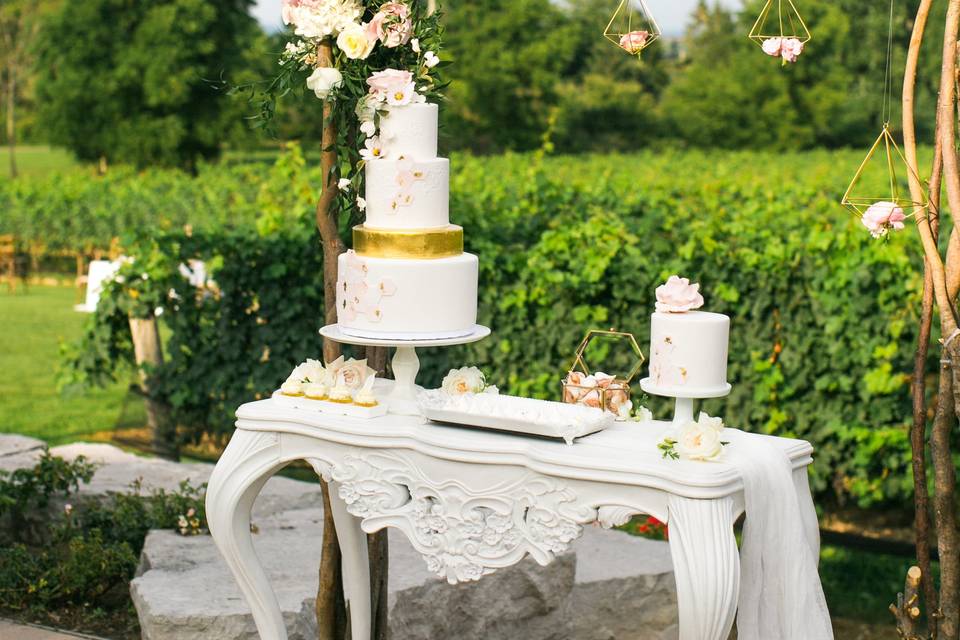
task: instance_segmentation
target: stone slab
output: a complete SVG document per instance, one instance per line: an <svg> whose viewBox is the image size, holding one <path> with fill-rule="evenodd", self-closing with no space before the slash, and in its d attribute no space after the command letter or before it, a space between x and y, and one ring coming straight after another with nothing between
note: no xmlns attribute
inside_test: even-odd
<svg viewBox="0 0 960 640"><path fill-rule="evenodd" d="M402 534L390 530L390 636L410 640L447 638L497 640L548 640L570 638L581 640L677 640L675 592L668 545L588 526L571 551L544 568L529 559L474 583L451 586L428 571L424 561ZM245 601L209 537L183 538L172 532L151 532L145 545L138 577L130 585L146 640L256 640L256 632ZM322 511L317 508L270 514L255 520L259 531L253 540L274 586L292 639L315 637L316 624L313 613L322 529Z"/></svg>
<svg viewBox="0 0 960 640"><path fill-rule="evenodd" d="M0 619L0 640L75 640L79 639L88 640L103 640L93 636L49 629L39 626L18 624L11 621Z"/></svg>
<svg viewBox="0 0 960 640"><path fill-rule="evenodd" d="M0 470L7 471L33 466L41 455L46 444L39 439L13 434L0 434Z"/></svg>

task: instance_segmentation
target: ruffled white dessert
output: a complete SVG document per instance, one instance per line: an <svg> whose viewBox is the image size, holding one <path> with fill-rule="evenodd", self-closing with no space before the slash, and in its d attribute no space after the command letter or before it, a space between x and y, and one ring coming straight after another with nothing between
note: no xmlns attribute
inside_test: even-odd
<svg viewBox="0 0 960 640"><path fill-rule="evenodd" d="M280 390L283 395L291 397L301 397L304 395L303 384L298 380L289 377L281 386Z"/></svg>
<svg viewBox="0 0 960 640"><path fill-rule="evenodd" d="M322 383L309 383L303 386L303 393L306 398L313 400L325 400L328 396L328 387Z"/></svg>
<svg viewBox="0 0 960 640"><path fill-rule="evenodd" d="M375 377L371 376L357 392L353 398L354 405L355 404L362 407L374 407L378 405L377 399L373 392L373 386L375 381Z"/></svg>

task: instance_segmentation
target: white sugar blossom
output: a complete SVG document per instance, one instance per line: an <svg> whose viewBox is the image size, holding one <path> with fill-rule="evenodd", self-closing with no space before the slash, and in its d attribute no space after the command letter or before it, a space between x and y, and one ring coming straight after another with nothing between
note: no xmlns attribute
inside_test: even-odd
<svg viewBox="0 0 960 640"><path fill-rule="evenodd" d="M438 65L440 61L439 57L432 51L428 51L424 56L424 63L428 68L432 68Z"/></svg>
<svg viewBox="0 0 960 640"><path fill-rule="evenodd" d="M377 129L375 122L371 120L362 123L360 127L361 132L365 134L368 138L372 138L376 135Z"/></svg>
<svg viewBox="0 0 960 640"><path fill-rule="evenodd" d="M420 43L418 38L413 38L411 41L411 46L412 50L416 53L420 53L421 51Z"/></svg>
<svg viewBox="0 0 960 640"><path fill-rule="evenodd" d="M307 87L313 91L320 100L325 100L333 90L341 86L343 81L342 74L336 68L322 67L316 69L307 80Z"/></svg>
<svg viewBox="0 0 960 640"><path fill-rule="evenodd" d="M360 150L360 154L363 159L368 161L380 158L383 156L383 150L381 140L377 137L370 137L365 144L365 148Z"/></svg>
<svg viewBox="0 0 960 640"><path fill-rule="evenodd" d="M356 200L357 202L358 209L361 211L365 211L367 206L366 200L362 197L358 196Z"/></svg>
<svg viewBox="0 0 960 640"><path fill-rule="evenodd" d="M387 94L387 103L392 106L401 106L411 104L416 93L416 87L412 82L404 86L396 88Z"/></svg>
<svg viewBox="0 0 960 640"><path fill-rule="evenodd" d="M341 178L338 182L338 189L341 191L348 191L351 186L351 181L346 178Z"/></svg>

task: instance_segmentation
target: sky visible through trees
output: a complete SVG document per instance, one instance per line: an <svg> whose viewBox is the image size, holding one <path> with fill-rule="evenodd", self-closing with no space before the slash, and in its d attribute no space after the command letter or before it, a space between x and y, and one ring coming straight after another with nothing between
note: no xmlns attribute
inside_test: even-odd
<svg viewBox="0 0 960 640"><path fill-rule="evenodd" d="M656 17L666 36L678 36L682 35L687 25L691 13L696 5L697 0L648 0L647 4ZM280 15L281 0L258 0L253 14L267 30L275 30L281 26ZM739 8L742 4L741 0L716 0L723 6L730 8ZM611 14L616 7L618 0L610 0L611 8ZM459 0L447 0L447 2L456 2ZM474 2L478 0L467 0Z"/></svg>

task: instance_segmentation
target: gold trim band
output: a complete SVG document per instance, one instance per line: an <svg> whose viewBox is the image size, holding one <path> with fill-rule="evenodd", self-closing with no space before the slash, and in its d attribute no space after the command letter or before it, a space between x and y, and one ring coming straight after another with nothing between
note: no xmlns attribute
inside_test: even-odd
<svg viewBox="0 0 960 640"><path fill-rule="evenodd" d="M353 228L353 246L356 253L364 257L414 259L437 259L461 255L464 249L463 236L463 228L453 225L435 230L392 230L370 229L362 224Z"/></svg>

